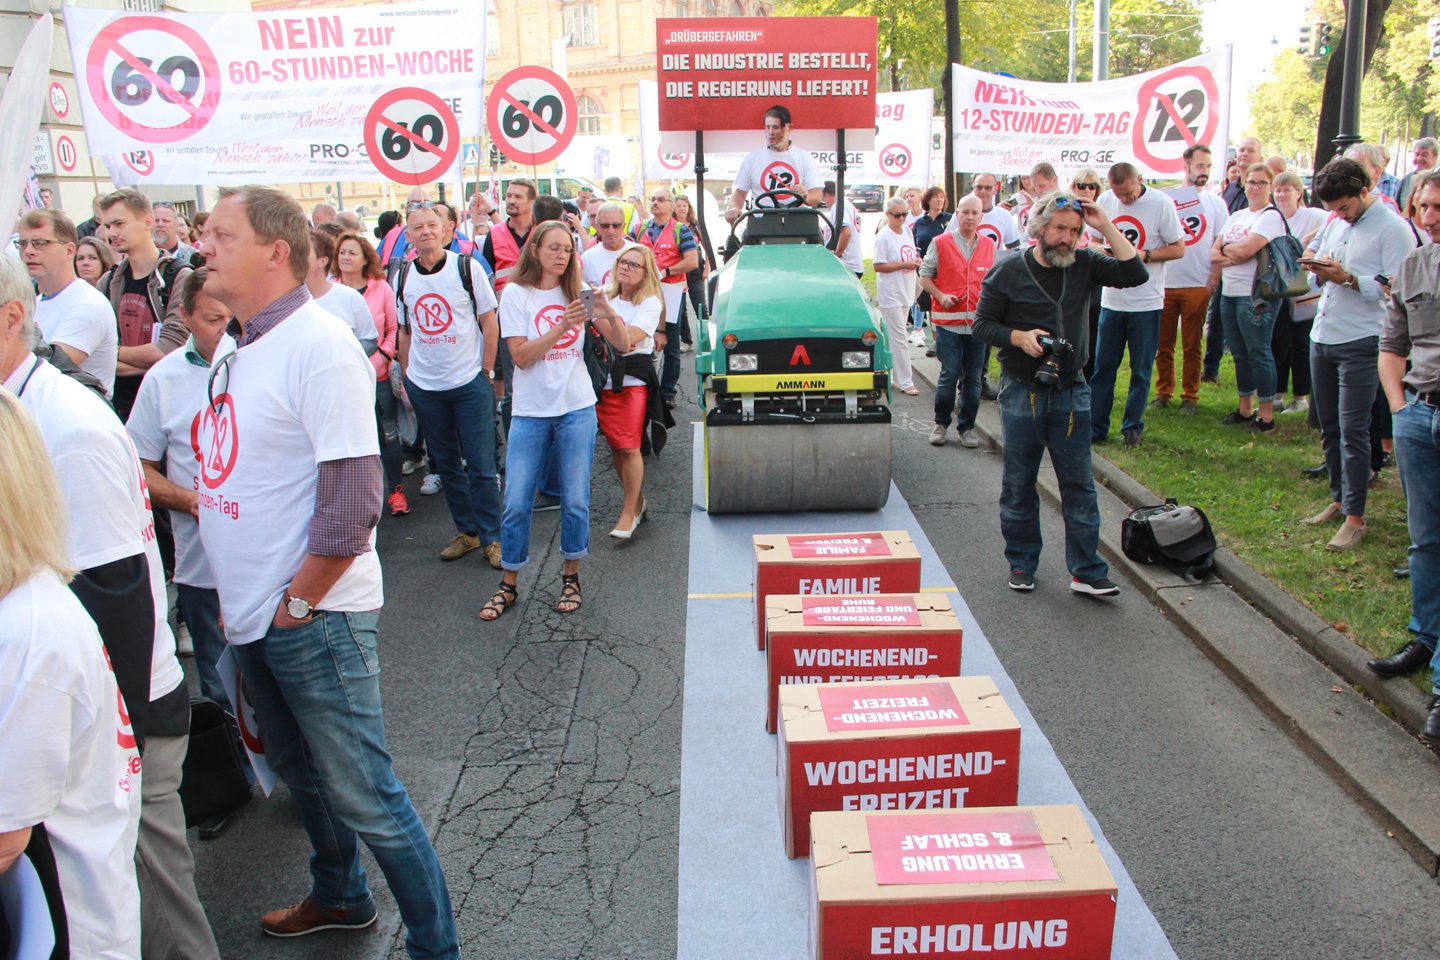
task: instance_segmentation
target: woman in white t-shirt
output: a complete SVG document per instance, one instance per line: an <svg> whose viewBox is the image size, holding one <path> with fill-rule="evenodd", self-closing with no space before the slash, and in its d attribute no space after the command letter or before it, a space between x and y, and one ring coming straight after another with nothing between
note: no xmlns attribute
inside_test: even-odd
<svg viewBox="0 0 1440 960"><path fill-rule="evenodd" d="M611 448L613 462L623 490L622 510L610 537L630 540L644 517L642 440L650 407L651 392L660 386L653 373L654 335L665 307L657 268L651 249L632 243L621 250L603 295L596 298L596 313L606 313L610 320L623 328L626 365L621 392L616 393L609 379L596 407L599 425Z"/></svg>
<svg viewBox="0 0 1440 960"><path fill-rule="evenodd" d="M1257 253L1272 239L1286 234L1286 221L1270 201L1274 174L1265 163L1254 163L1242 173L1248 207L1231 214L1221 230L1212 251L1212 262L1222 266L1220 312L1226 341L1234 358L1238 399L1237 409L1222 419L1222 423L1249 426L1264 433L1274 429L1273 410L1276 382L1276 372L1271 343L1278 304L1252 298Z"/></svg>
<svg viewBox="0 0 1440 960"><path fill-rule="evenodd" d="M587 311L580 298L583 282L580 256L568 226L561 221L545 221L533 228L505 290L500 309L500 327L514 364L511 404L512 418L506 448L506 477L501 528L502 583L478 614L483 621L495 620L517 601L518 571L527 564L534 495L549 469L560 485L561 519L562 590L554 609L562 614L579 610L582 598L578 574L579 560L588 555L590 474L597 423L595 409L597 398L583 356ZM624 328L596 309L592 322L597 332L618 347L627 342Z"/></svg>
<svg viewBox="0 0 1440 960"><path fill-rule="evenodd" d="M1309 350L1310 336L1319 295L1312 278L1312 289L1305 296L1280 300L1270 346L1276 367L1276 413L1306 413L1311 384ZM1326 221L1330 213L1325 209L1302 206L1304 184L1294 172L1286 171L1276 175L1272 189L1275 205L1286 219L1291 232L1304 249ZM1285 404L1283 397L1288 388L1293 400Z"/></svg>
<svg viewBox="0 0 1440 960"><path fill-rule="evenodd" d="M140 907L134 860L141 799L139 754L98 630L66 584L72 572L67 568L60 486L34 421L13 395L0 390L0 531L0 771L0 872L34 869L20 861L36 827L43 823L64 897L64 917L72 956L115 960L140 957Z"/></svg>

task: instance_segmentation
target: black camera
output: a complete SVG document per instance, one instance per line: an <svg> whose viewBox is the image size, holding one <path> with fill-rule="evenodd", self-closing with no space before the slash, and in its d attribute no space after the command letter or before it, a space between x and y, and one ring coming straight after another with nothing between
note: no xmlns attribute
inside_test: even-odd
<svg viewBox="0 0 1440 960"><path fill-rule="evenodd" d="M1055 387L1073 358L1074 345L1062 337L1042 336L1036 338L1044 353L1039 367L1034 375L1035 381L1047 387Z"/></svg>

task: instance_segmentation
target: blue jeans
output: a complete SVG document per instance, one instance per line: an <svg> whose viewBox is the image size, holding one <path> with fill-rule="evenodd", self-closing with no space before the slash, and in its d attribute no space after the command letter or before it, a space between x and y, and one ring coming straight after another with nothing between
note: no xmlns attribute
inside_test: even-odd
<svg viewBox="0 0 1440 960"><path fill-rule="evenodd" d="M538 487L552 472L558 475L561 516L561 556L566 560L578 560L588 555L590 478L593 461L597 422L593 405L560 416L550 417L514 416L511 424L507 449L504 507L500 538L503 570L519 570L528 563L533 501Z"/></svg>
<svg viewBox="0 0 1440 960"><path fill-rule="evenodd" d="M430 837L395 773L385 743L377 648L378 612L352 613L324 612L303 626L270 629L263 639L233 648L265 745L268 760L293 793L312 846L312 898L331 909L350 909L370 902L371 896L358 842L363 839L383 871L407 929L406 946L411 958L458 958L460 953L449 893Z"/></svg>
<svg viewBox="0 0 1440 960"><path fill-rule="evenodd" d="M384 481L387 495L402 482L402 448L397 425L400 400L394 395L389 380L376 383L376 414Z"/></svg>
<svg viewBox="0 0 1440 960"><path fill-rule="evenodd" d="M1000 516L1006 556L1011 568L1033 575L1037 569L1042 545L1037 478L1042 456L1048 450L1060 488L1066 537L1066 564L1073 577L1090 582L1108 576L1108 565L1098 555L1100 520L1091 459L1090 436L1090 387L1083 382L1059 389L1027 384L1002 374L999 396L1004 452Z"/></svg>
<svg viewBox="0 0 1440 960"><path fill-rule="evenodd" d="M469 383L449 390L431 391L419 388L406 377L406 388L417 417L425 434L432 470L441 476L447 504L458 532L478 536L485 545L499 540L501 498L496 466L496 444L493 390L482 372Z"/></svg>
<svg viewBox="0 0 1440 960"><path fill-rule="evenodd" d="M1276 372L1271 343L1278 305L1267 301L1258 311L1250 296L1222 296L1220 308L1225 337L1230 346L1235 365L1237 392L1240 396L1255 396L1259 402L1272 402L1275 394Z"/></svg>
<svg viewBox="0 0 1440 960"><path fill-rule="evenodd" d="M664 398L673 398L677 395L681 363L679 323L665 323L666 344L663 359L661 379L661 393Z"/></svg>
<svg viewBox="0 0 1440 960"><path fill-rule="evenodd" d="M192 639L201 695L228 708L229 701L216 666L227 645L219 620L220 610L217 590L176 583L177 602Z"/></svg>
<svg viewBox="0 0 1440 960"><path fill-rule="evenodd" d="M948 427L954 410L958 388L960 402L956 428L961 433L973 429L981 398L981 383L987 345L975 339L973 335L959 333L942 324L935 324L934 331L936 352L942 368L937 379L934 407L936 424Z"/></svg>
<svg viewBox="0 0 1440 960"><path fill-rule="evenodd" d="M1225 336L1220 311L1220 302L1221 298L1218 294L1212 296L1208 307L1205 332L1205 348L1202 371L1204 376L1213 377L1218 376L1219 367L1225 351Z"/></svg>
<svg viewBox="0 0 1440 960"><path fill-rule="evenodd" d="M1092 438L1097 442L1105 439L1108 433L1118 369L1128 347L1130 359L1130 377L1122 421L1122 431L1142 431L1144 426L1143 413L1148 400L1158 342L1161 310L1135 311L1119 311L1101 307L1099 317L1094 375L1090 382L1092 393Z"/></svg>
<svg viewBox="0 0 1440 960"><path fill-rule="evenodd" d="M1440 485L1435 481L1440 475L1440 410L1416 398L1407 392L1407 405L1393 415L1395 454L1407 501L1408 530L1411 540L1409 560L1412 607L1408 629L1416 640L1436 651L1440 630ZM1433 691L1440 695L1440 653L1431 662Z"/></svg>

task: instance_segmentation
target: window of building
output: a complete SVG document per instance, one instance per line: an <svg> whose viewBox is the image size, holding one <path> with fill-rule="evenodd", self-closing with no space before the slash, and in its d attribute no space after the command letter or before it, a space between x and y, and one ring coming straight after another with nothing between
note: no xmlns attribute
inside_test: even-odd
<svg viewBox="0 0 1440 960"><path fill-rule="evenodd" d="M719 4L718 0L704 0L704 16L709 17L714 17L719 16Z"/></svg>
<svg viewBox="0 0 1440 960"><path fill-rule="evenodd" d="M486 56L499 56L501 52L500 22L498 12L492 7L487 14L486 35Z"/></svg>
<svg viewBox="0 0 1440 960"><path fill-rule="evenodd" d="M676 0L674 7L674 16L680 18L685 18L690 16L691 12L691 7L690 0Z"/></svg>
<svg viewBox="0 0 1440 960"><path fill-rule="evenodd" d="M598 18L595 4L586 0L565 6L563 29L570 38L568 45L573 47L597 45L598 41Z"/></svg>
<svg viewBox="0 0 1440 960"><path fill-rule="evenodd" d="M578 119L577 134L582 135L598 135L602 133L602 122L603 114L601 106L598 101L587 95L582 94L577 96Z"/></svg>

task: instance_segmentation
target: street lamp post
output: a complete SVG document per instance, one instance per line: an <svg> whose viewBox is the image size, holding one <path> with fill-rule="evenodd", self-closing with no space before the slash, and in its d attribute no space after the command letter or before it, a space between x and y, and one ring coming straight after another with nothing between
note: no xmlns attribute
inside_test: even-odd
<svg viewBox="0 0 1440 960"><path fill-rule="evenodd" d="M1367 0L1346 0L1345 5L1346 20L1343 41L1342 80L1337 134L1334 140L1337 153L1342 154L1349 146L1361 141L1359 130L1360 93L1364 43L1367 26Z"/></svg>
<svg viewBox="0 0 1440 960"><path fill-rule="evenodd" d="M1108 53L1110 0L1096 0L1095 13L1092 70L1092 79L1096 81L1108 79Z"/></svg>

